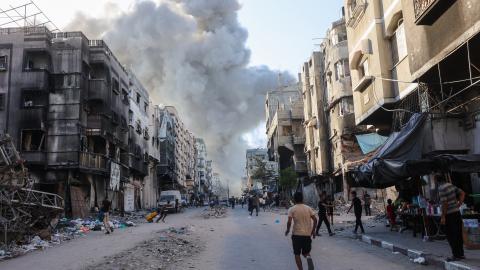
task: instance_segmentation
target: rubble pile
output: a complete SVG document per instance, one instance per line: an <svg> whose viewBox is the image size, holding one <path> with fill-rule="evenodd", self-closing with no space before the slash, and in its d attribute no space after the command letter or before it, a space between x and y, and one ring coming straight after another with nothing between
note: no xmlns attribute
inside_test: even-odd
<svg viewBox="0 0 480 270"><path fill-rule="evenodd" d="M151 240L145 241L138 245L134 248L105 258L102 262L96 265L87 267L90 269L95 270L122 269L168 269L169 265L183 261L187 256L190 257L198 253L203 247L199 239L186 239L192 229L187 227L175 228L172 227L157 233Z"/></svg>
<svg viewBox="0 0 480 270"><path fill-rule="evenodd" d="M30 236L24 236L22 240L11 243L8 246L0 247L0 260L17 257L34 250L40 250L80 237L84 236L92 231L103 231L104 229L103 223L97 219L92 217L93 218L77 219L69 219L65 218L59 219L55 225L53 230L47 230L37 231L38 235ZM144 212L136 212L134 213L126 214L124 217L114 216L110 219L110 226L116 229L123 229L129 227L137 226L138 223L144 222Z"/></svg>
<svg viewBox="0 0 480 270"><path fill-rule="evenodd" d="M212 218L222 218L226 217L227 213L227 208L223 206L215 206L217 207L213 207L202 210L204 211L200 214L203 218L207 219Z"/></svg>

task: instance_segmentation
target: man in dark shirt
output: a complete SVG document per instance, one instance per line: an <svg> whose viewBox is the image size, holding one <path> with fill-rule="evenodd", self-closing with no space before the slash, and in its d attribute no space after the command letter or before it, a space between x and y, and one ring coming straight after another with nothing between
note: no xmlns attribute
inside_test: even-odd
<svg viewBox="0 0 480 270"><path fill-rule="evenodd" d="M112 231L113 233L113 228L111 228L109 218L109 213L111 206L111 202L107 199L109 198L105 198L102 202L102 205L101 210L103 213L103 222L105 229L105 234L110 234Z"/></svg>
<svg viewBox="0 0 480 270"><path fill-rule="evenodd" d="M356 191L352 191L351 194L353 198L352 201L352 203L347 213L348 214L352 208L353 207L354 208L354 212L356 219L356 223L355 228L353 232L356 234L359 227L360 227L362 235L364 233L365 233L362 223L361 219L362 211L362 205L361 201L357 196Z"/></svg>
<svg viewBox="0 0 480 270"><path fill-rule="evenodd" d="M324 222L326 226L330 236L333 236L334 234L331 230L327 215L327 200L326 195L323 195L323 193L318 204L318 211L319 221L316 228L316 235L320 237L319 230L322 224L322 222Z"/></svg>

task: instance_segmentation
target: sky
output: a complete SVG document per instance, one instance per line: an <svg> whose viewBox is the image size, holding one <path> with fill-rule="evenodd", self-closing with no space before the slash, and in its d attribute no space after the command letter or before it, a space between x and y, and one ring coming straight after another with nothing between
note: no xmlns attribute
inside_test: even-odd
<svg viewBox="0 0 480 270"><path fill-rule="evenodd" d="M295 78L301 66L320 41L314 39L324 37L327 29L332 22L340 18L343 0L238 0L242 7L238 14L239 23L248 31L248 37L246 45L251 52L249 66L266 66L271 70L286 70ZM35 0L35 2L61 30L70 23L79 11L96 18L109 17L105 14L117 14L119 11L107 4L113 2L122 11L130 10L138 0L118 0L112 1L100 0L67 1L63 0ZM242 138L250 148L266 147L265 122L260 122L257 127L243 134ZM9 4L14 6L27 2L27 0L2 0L0 5L2 9L8 8Z"/></svg>

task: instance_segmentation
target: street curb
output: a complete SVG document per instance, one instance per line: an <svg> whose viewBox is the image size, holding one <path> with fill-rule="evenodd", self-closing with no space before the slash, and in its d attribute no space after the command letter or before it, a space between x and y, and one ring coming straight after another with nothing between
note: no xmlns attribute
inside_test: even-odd
<svg viewBox="0 0 480 270"><path fill-rule="evenodd" d="M447 262L440 258L430 255L426 254L422 251L411 249L406 248L389 242L378 239L368 235L363 234L361 235L355 235L356 239L367 244L385 249L391 252L397 252L407 257L412 260L420 257L424 257L427 263L445 270L478 270L477 268L456 262Z"/></svg>

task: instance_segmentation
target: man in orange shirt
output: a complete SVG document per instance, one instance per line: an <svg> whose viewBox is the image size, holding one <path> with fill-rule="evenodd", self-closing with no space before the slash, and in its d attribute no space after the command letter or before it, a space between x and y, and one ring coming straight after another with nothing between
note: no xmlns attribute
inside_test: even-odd
<svg viewBox="0 0 480 270"><path fill-rule="evenodd" d="M288 216L287 229L285 233L286 237L289 234L293 219L292 244L296 263L299 270L303 270L303 269L300 253L307 259L308 269L313 270L314 268L313 261L310 255L312 238L311 237L315 238L315 230L317 223L317 219L313 210L313 209L303 203L303 194L297 191L294 195L294 199L295 205L288 210Z"/></svg>

